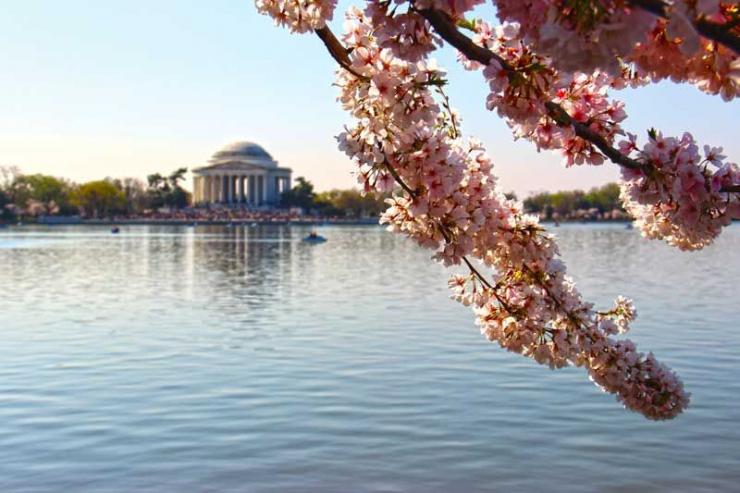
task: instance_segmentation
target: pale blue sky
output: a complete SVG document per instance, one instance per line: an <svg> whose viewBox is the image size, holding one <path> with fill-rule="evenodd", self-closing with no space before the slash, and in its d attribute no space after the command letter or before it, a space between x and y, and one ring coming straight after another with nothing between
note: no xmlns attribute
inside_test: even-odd
<svg viewBox="0 0 740 493"><path fill-rule="evenodd" d="M280 163L311 179L319 189L353 186L352 165L336 148L334 137L349 120L335 101L336 88L332 87L334 65L316 37L292 35L257 13L251 0L4 0L0 22L0 165L17 165L27 172L41 172L69 177L78 181L113 176L138 176L204 164L217 148L234 140L253 140L263 145ZM454 61L455 52L447 47L437 58L449 71L449 92L456 107L462 112L464 132L482 138L494 158L503 188L524 195L532 190L580 188L604 183L618 176L614 165L596 168L564 169L557 154L539 153L527 142L514 142L505 123L484 108L486 88L479 73L465 73ZM662 84L617 94L627 102L629 118L624 126L641 135L651 125L675 135L689 129L703 143L722 145L734 161L740 153L737 105L706 95L689 85ZM339 31L342 24L335 19L334 30Z"/></svg>

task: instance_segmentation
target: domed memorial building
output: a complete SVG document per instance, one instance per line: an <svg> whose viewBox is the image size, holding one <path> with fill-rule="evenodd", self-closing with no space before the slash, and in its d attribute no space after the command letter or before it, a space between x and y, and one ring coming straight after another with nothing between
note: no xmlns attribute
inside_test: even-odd
<svg viewBox="0 0 740 493"><path fill-rule="evenodd" d="M219 204L256 207L277 205L282 192L291 188L291 169L282 167L259 145L251 142L236 142L225 147L214 154L207 166L193 169L193 200L195 205Z"/></svg>

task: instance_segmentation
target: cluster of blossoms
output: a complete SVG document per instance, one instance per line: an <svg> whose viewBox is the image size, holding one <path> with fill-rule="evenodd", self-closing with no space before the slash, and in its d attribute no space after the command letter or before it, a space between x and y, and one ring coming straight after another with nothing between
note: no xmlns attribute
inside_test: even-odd
<svg viewBox="0 0 740 493"><path fill-rule="evenodd" d="M718 94L727 102L740 95L740 58L727 48L717 43L703 39L697 39L698 49L688 54L684 51L685 41L670 34L670 25L661 19L649 33L648 39L638 44L626 60L633 63L642 72L653 81L669 79L675 82L690 82L708 94Z"/></svg>
<svg viewBox="0 0 740 493"><path fill-rule="evenodd" d="M629 329L629 323L633 321L636 317L636 311L632 301L622 296L618 296L615 302L615 307L607 312L601 312L597 314L597 319L600 329L605 333L610 335L626 333Z"/></svg>
<svg viewBox="0 0 740 493"><path fill-rule="evenodd" d="M423 59L440 44L439 40L434 36L426 20L422 17L410 11L400 12L395 11L396 5L389 0L384 1L378 0L368 0L365 13L372 21L373 25L379 26L374 34L380 47L389 49L397 56L405 60L416 61Z"/></svg>
<svg viewBox="0 0 740 493"><path fill-rule="evenodd" d="M336 0L255 0L256 9L261 13L268 15L274 19L277 25L288 28L291 32L304 33L325 27L327 21L331 20L336 6Z"/></svg>
<svg viewBox="0 0 740 493"><path fill-rule="evenodd" d="M699 149L691 135L687 132L680 138L664 137L659 133L651 132L649 142L641 149L637 149L635 136L630 134L628 139L620 143L620 149L627 154L636 153L651 166L647 170L622 168L621 197L627 211L637 218L636 222L645 236L651 238L661 238L683 250L695 250L710 244L719 233L722 227L728 225L733 218L740 218L740 202L736 194L724 193L723 189L740 183L740 168L734 163L726 162L721 148L704 147L704 158L700 154Z"/></svg>
<svg viewBox="0 0 740 493"><path fill-rule="evenodd" d="M608 392L614 393L624 405L652 419L668 419L683 411L689 399L676 375L649 355L640 354L630 341L612 339L611 335L626 331L635 314L630 302L620 297L611 311L599 312L582 299L559 258L555 240L540 227L535 217L522 213L519 204L502 195L493 172L493 165L479 142L461 140L458 119L433 97L445 74L432 62L411 62L395 57L390 48L380 48L371 19L354 8L349 11L343 40L347 48L348 69L337 72L341 103L356 121L338 137L340 146L359 167L358 177L367 191L384 191L400 184L402 192L395 194L381 220L392 230L407 235L421 245L434 250L434 257L446 265L467 265L468 275L454 275L450 281L453 297L473 308L482 333L508 350L517 352L556 369L572 363L586 369L591 379ZM490 281L478 271L484 267L489 271Z"/></svg>
<svg viewBox="0 0 740 493"><path fill-rule="evenodd" d="M479 20L471 26L475 31L473 42L488 49L495 55L482 71L491 89L486 106L504 117L516 136L530 139L540 149L559 150L563 155L566 166L577 164L601 165L605 159L593 141L577 135L574 126L578 124L610 146L614 144L616 137L625 133L620 124L626 117L623 103L608 99L607 88L642 84L645 80L625 71L616 77L597 70L589 74L564 75L550 66L550 59L538 56L522 40L520 26L508 23L494 28ZM623 168L623 203L647 237L664 240L683 249L698 249L708 245L731 220L738 217L738 194L721 193L722 188L740 185L740 178L732 164L724 165L717 159L708 162L718 165L710 168L695 156L696 143L684 140L686 148L679 152L657 154L652 146L651 152L633 153L634 148L620 144L622 152L643 165L639 169ZM469 69L481 68L481 64L461 58L463 63ZM688 184L687 176L701 176L702 180ZM702 193L698 192L699 183L703 186ZM710 182L719 188L711 189Z"/></svg>
<svg viewBox="0 0 740 493"><path fill-rule="evenodd" d="M533 141L539 149L561 150L567 166L584 163L598 165L604 163L604 157L591 142L576 135L573 126L562 121L559 111L553 112L553 105L558 105L572 121L582 124L610 144L621 131L620 123L627 117L622 102L608 100L607 90L616 80L604 72L596 71L589 75L582 73L562 78L550 65L549 59L540 57L521 41L519 26L512 22L493 28L484 22L477 22L475 41L498 55L482 70L491 90L486 103L489 110L494 110L507 121L517 138L523 137ZM478 68L480 64L463 61L467 68ZM632 79L620 78L621 83L632 83Z"/></svg>
<svg viewBox="0 0 740 493"><path fill-rule="evenodd" d="M498 16L502 21L520 23L526 41L536 47L537 51L544 55L551 56L558 69L567 72L600 70L615 74L621 71L619 60L629 54L637 43L643 41L655 22L653 15L640 9L631 8L627 2L614 0L603 0L595 2L577 2L565 0L495 0Z"/></svg>
<svg viewBox="0 0 740 493"><path fill-rule="evenodd" d="M604 71L618 77L626 63L632 63L654 82L668 77L677 82L691 82L709 94L719 94L728 101L740 94L740 59L735 52L716 42L701 38L694 24L699 20L708 20L719 26L732 26L737 35L737 21L740 14L736 4L714 0L678 0L664 4L667 19L662 19L626 0L605 0L593 1L571 0L494 0L499 18L504 22L516 22L521 26L522 38L542 55L549 56L557 69L566 73Z"/></svg>

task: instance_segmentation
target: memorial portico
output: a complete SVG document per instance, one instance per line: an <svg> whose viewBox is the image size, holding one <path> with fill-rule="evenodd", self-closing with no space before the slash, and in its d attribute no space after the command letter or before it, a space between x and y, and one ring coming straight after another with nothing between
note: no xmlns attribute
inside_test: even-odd
<svg viewBox="0 0 740 493"><path fill-rule="evenodd" d="M282 192L291 189L291 169L278 167L278 163L259 145L249 142L237 142L226 147L214 154L207 166L193 169L193 200L195 205L220 204L235 206L260 207L278 205Z"/></svg>

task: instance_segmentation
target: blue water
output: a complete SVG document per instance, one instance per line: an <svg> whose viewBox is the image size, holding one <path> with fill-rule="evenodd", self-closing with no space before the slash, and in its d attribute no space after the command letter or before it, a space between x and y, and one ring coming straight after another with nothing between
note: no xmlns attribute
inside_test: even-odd
<svg viewBox="0 0 740 493"><path fill-rule="evenodd" d="M0 492L46 491L453 492L501 491L606 492L740 492L740 315L737 284L740 277L740 227L730 227L715 245L699 253L684 254L615 224L557 227L564 258L586 297L607 306L618 293L633 297L639 313L631 337L678 371L692 395L692 408L674 421L656 423L624 410L590 383L580 368L552 371L485 341L474 325L469 310L448 299L445 269L429 261L429 252L378 227L320 227L328 242L317 246L300 242L309 229L298 227L123 227L119 236L102 227L13 227L0 231Z"/></svg>

